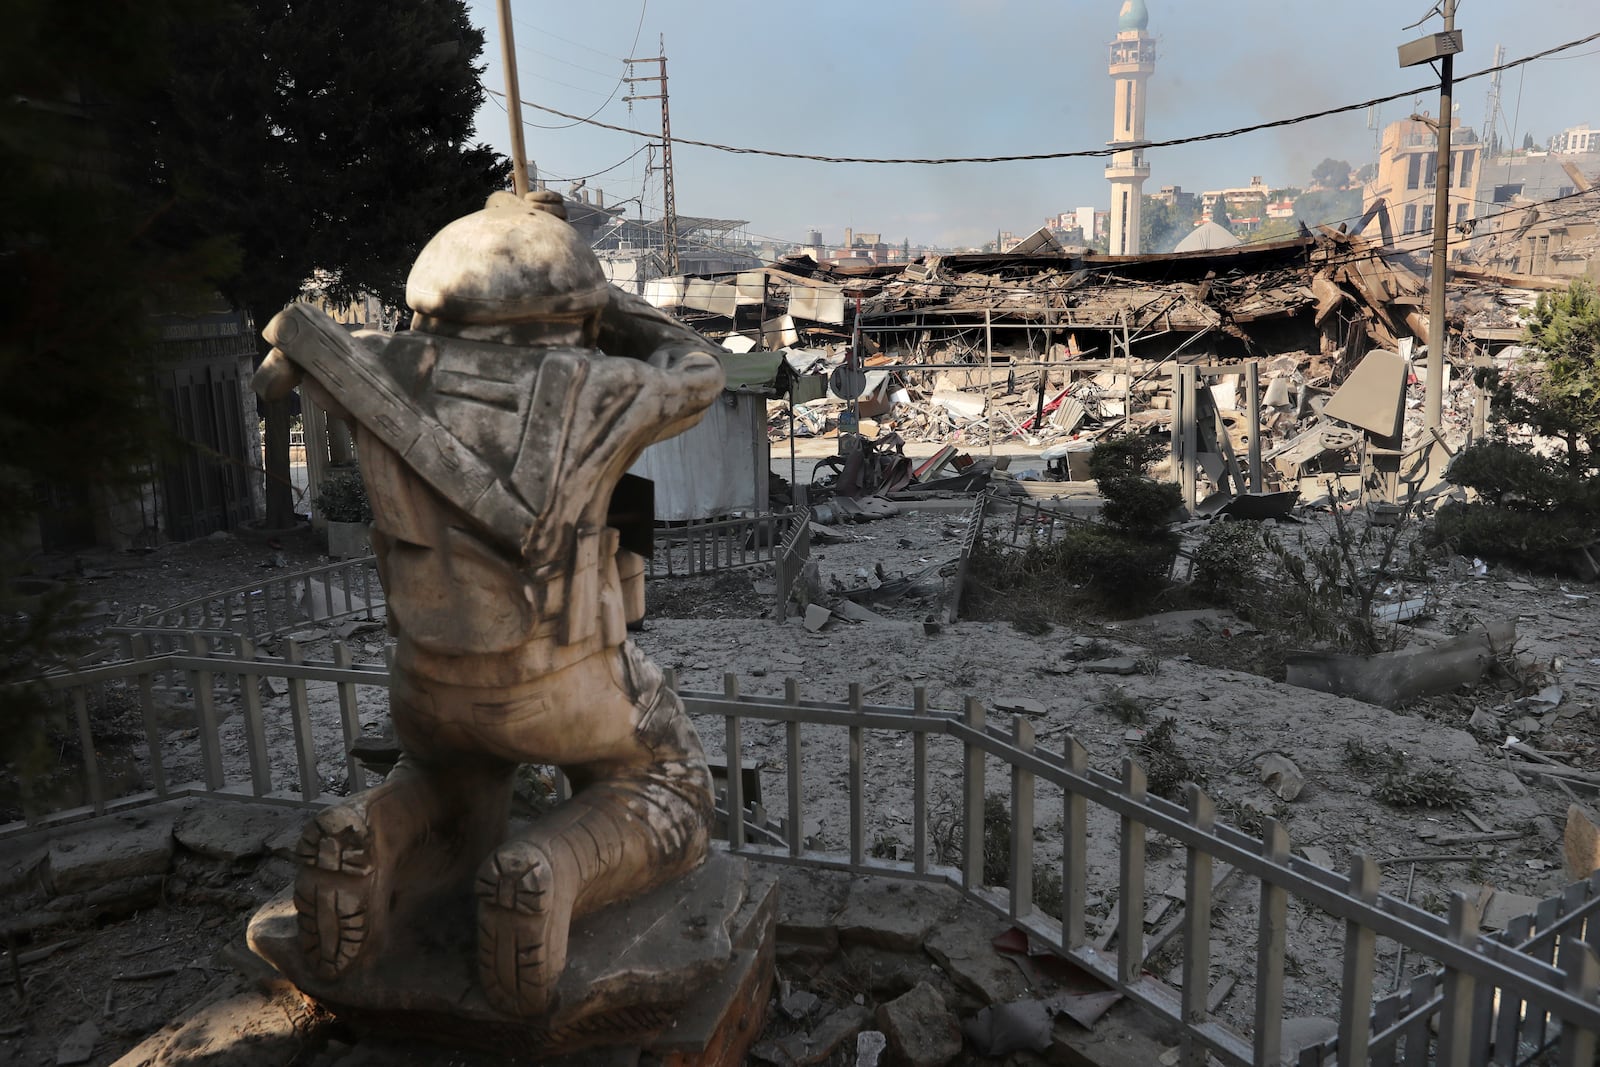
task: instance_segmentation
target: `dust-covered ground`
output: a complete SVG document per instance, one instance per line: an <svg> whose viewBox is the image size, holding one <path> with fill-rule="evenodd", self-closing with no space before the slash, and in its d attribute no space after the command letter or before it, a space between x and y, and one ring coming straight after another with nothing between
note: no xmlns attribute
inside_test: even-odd
<svg viewBox="0 0 1600 1067"><path fill-rule="evenodd" d="M1456 889L1487 901L1549 896L1564 884L1560 835L1571 797L1552 779L1514 774L1504 742L1508 733L1578 770L1600 770L1600 733L1593 708L1600 682L1600 632L1589 586L1435 558L1393 598L1429 591L1431 610L1416 625L1441 635L1476 620L1516 619L1518 654L1484 683L1394 711L1273 681L1274 637L1215 610L1141 620L1066 613L1047 627L970 620L935 626L966 525L962 511L906 509L895 518L832 530L838 543L814 543L819 602L867 585L901 593L866 603L877 618L855 623L836 618L818 632L772 618L768 576L759 571L657 582L649 590L653 615L635 640L688 690L720 692L730 672L746 693L777 695L791 676L805 698L840 700L859 682L868 703L908 705L922 686L933 708L953 710L976 696L998 720L1026 714L1042 747L1059 751L1070 733L1088 748L1092 766L1115 774L1129 755L1149 763L1152 731L1168 782L1199 781L1229 821L1255 828L1266 815L1283 821L1300 856L1340 871L1359 853L1382 863L1382 890L1442 914ZM109 1035L92 1063L159 1026L179 1007L221 944L239 938L248 908L191 896L67 933L76 943L30 965L27 1010L0 1028L21 1063L51 1062L56 1042L81 1018L103 1019ZM80 597L105 617L136 614L320 560L310 539L272 545L229 538L172 546L141 556L97 554L45 562L44 572L76 581ZM908 738L870 731L865 743L868 841L877 855L908 856L913 808ZM1296 903L1290 909L1287 1012L1328 1016L1336 1004L1344 926ZM815 846L842 850L848 843L846 731L809 726L802 734L802 818ZM1240 1030L1250 1024L1257 888L1236 878L1219 888L1212 980L1239 982L1218 1011ZM959 845L960 747L937 738L929 745L934 840L948 862ZM785 812L786 751L782 726L747 722L740 757L760 768L764 804L771 813ZM322 786L334 794L348 790L335 686L309 685ZM1101 811L1091 816L1091 928L1107 922L1116 879L1117 822ZM1182 883L1183 850L1156 836L1147 883L1154 931L1174 912L1162 891ZM275 789L298 783L284 693L264 693ZM1036 872L1059 871L1061 794L1042 782L1036 788ZM198 737L181 718L187 697L180 682L162 696L173 712L163 743L170 774L199 765ZM1453 805L1431 808L1386 803L1395 776L1427 772ZM224 761L239 774L245 753L237 696L219 687ZM1261 764L1275 754L1292 761L1306 785L1290 802L1262 782ZM1379 940L1380 991L1429 965ZM376 626L347 631L357 662L380 662L386 638ZM383 689L358 689L361 729L378 733L386 712ZM309 658L327 658L335 632L317 628L301 634ZM724 759L724 723L696 722L712 758ZM1092 664L1123 656L1135 662L1132 675L1092 673ZM991 793L1009 790L1007 771L996 762L987 771ZM153 985L115 975L179 968ZM1170 979L1171 961L1158 955L1146 966Z"/></svg>

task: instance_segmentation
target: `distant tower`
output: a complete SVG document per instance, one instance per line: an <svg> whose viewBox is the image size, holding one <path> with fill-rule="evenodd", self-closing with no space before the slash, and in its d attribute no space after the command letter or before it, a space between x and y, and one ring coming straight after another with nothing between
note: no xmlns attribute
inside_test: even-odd
<svg viewBox="0 0 1600 1067"><path fill-rule="evenodd" d="M1150 172L1142 148L1132 147L1145 141L1146 81L1153 72L1156 56L1153 38L1146 32L1149 18L1144 0L1124 0L1119 17L1119 32L1110 46L1110 75L1114 82L1114 137L1108 144L1117 150L1105 171L1112 188L1109 252L1114 255L1134 255L1139 253L1142 186Z"/></svg>

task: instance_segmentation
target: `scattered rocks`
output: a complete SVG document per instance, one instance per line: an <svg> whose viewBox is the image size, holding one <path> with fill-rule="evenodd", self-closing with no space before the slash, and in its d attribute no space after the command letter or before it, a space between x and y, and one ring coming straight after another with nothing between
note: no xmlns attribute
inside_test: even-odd
<svg viewBox="0 0 1600 1067"><path fill-rule="evenodd" d="M911 991L878 1007L875 1017L878 1028L883 1031L895 1061L913 1067L939 1067L954 1060L962 1051L962 1038L959 1026L947 1009L943 997L928 983L920 983Z"/></svg>
<svg viewBox="0 0 1600 1067"><path fill-rule="evenodd" d="M91 1059L100 1037L100 1031L93 1021L85 1021L69 1033L58 1049L55 1063L60 1067L84 1063Z"/></svg>
<svg viewBox="0 0 1600 1067"><path fill-rule="evenodd" d="M855 1067L878 1067L880 1058L887 1047L887 1038L881 1031L871 1030L857 1034Z"/></svg>
<svg viewBox="0 0 1600 1067"><path fill-rule="evenodd" d="M992 920L972 913L971 909L964 907L954 921L939 924L928 936L925 946L927 952L942 968L956 986L990 1004L1008 1002L1029 993L1029 984L1015 964L1001 955L993 946L993 936L999 932Z"/></svg>
<svg viewBox="0 0 1600 1067"><path fill-rule="evenodd" d="M815 994L808 991L796 991L783 999L780 1005L781 1010L791 1019L797 1021L803 1021L816 1011L820 1005L821 1001Z"/></svg>
<svg viewBox="0 0 1600 1067"><path fill-rule="evenodd" d="M804 625L807 631L814 633L821 631L833 617L832 613L825 607L814 603L807 605L804 618Z"/></svg>

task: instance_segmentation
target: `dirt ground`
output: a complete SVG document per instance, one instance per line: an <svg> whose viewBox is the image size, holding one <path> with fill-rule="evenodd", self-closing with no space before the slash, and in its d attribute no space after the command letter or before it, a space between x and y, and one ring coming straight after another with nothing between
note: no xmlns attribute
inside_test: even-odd
<svg viewBox="0 0 1600 1067"><path fill-rule="evenodd" d="M1383 864L1382 890L1442 914L1456 889L1474 898L1551 895L1564 884L1560 835L1571 798L1550 779L1517 776L1502 745L1508 732L1580 770L1600 770L1600 731L1594 711L1600 682L1600 634L1590 586L1439 558L1429 560L1426 585L1434 607L1418 626L1443 631L1460 619L1516 619L1520 662L1512 675L1395 711L1290 686L1229 665L1262 663L1261 635L1217 613L1142 620L1085 617L1027 634L1006 623L963 621L929 632L923 622L938 609L965 527L962 512L905 510L897 517L836 530L843 543L812 545L824 592L909 576L907 595L869 605L882 618L857 624L836 619L819 633L772 619L761 572L657 583L650 592L653 616L635 640L688 690L719 691L728 672L751 694L778 694L793 676L807 698L841 700L858 681L869 703L907 705L921 685L933 707L954 710L973 695L1001 719L1025 708L1043 747L1059 749L1069 732L1089 748L1092 766L1114 773L1153 728L1161 728L1229 820L1249 826L1268 814L1283 820L1300 855L1340 871L1360 852ZM249 902L269 891L258 877L250 885L179 899L94 927L68 928L21 950L69 941L27 968L28 1007L0 1023L0 1058L19 1063L51 1062L61 1037L88 1017L107 1035L92 1062L106 1063L203 990L222 946L241 939ZM322 560L309 537L275 545L223 537L137 555L92 554L44 561L40 572L76 581L80 597L107 617L140 613L257 579L275 567L308 567ZM1288 1014L1329 1016L1335 1009L1344 926L1319 911L1290 906ZM866 743L869 842L878 855L907 855L913 810L904 737L870 734ZM821 848L843 849L847 843L845 731L815 727L804 731L803 804L807 832ZM1230 1024L1249 1028L1256 888L1238 879L1220 893L1212 981L1231 975L1240 985L1218 1010ZM1396 807L1381 798L1389 750L1410 770L1437 770L1462 796L1459 808ZM935 839L952 859L961 784L959 745L930 744ZM746 724L741 758L760 768L764 803L774 813L786 810L784 732L779 725ZM1116 824L1104 812L1091 815L1091 926L1106 921L1116 878ZM1036 871L1059 871L1060 793L1037 786ZM1153 910L1182 877L1183 851L1156 837L1148 880ZM1262 782L1258 764L1271 751L1291 759L1307 783L1295 800L1283 802ZM1379 991L1427 966L1379 939ZM314 683L311 694L318 735L339 751L336 693ZM169 767L199 758L192 730L167 737ZM382 630L369 629L353 637L357 662L381 660ZM360 689L363 728L382 727L382 690ZM1090 662L1115 656L1132 657L1139 671L1125 677L1090 673ZM722 721L696 722L712 758L724 758ZM223 725L224 756L232 765L243 758L235 715ZM282 746L273 785L292 785L297 773L289 746ZM317 768L330 792L347 789L341 760ZM304 633L311 658L326 656L331 633ZM1528 695L1559 685L1559 704L1527 704ZM1507 840L1449 843L1452 836L1514 834ZM1009 788L1002 767L988 769L991 792ZM1157 957L1149 968L1170 979L1171 962ZM127 975L176 968L157 980Z"/></svg>

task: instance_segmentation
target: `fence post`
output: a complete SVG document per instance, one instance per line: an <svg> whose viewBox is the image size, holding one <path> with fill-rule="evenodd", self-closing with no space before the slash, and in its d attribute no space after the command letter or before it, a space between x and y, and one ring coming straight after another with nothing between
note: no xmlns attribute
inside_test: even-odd
<svg viewBox="0 0 1600 1067"><path fill-rule="evenodd" d="M1256 1064L1277 1064L1281 1057L1282 1015L1287 905L1287 891L1263 877L1260 892L1255 1010L1254 1060ZM1265 819L1262 854L1275 867L1286 867L1290 852L1288 833L1277 819Z"/></svg>
<svg viewBox="0 0 1600 1067"><path fill-rule="evenodd" d="M735 708L725 713L725 762L727 770L726 802L728 822L728 842L731 850L737 851L745 845L744 808L741 753L742 747L741 722L736 710L739 697L739 682L736 674L727 671L724 676L724 699Z"/></svg>
<svg viewBox="0 0 1600 1067"><path fill-rule="evenodd" d="M800 723L791 719L785 723L788 818L786 827L790 855L797 857L803 854L804 848L803 810L802 801L802 748ZM799 705L798 684L796 678L790 677L785 679L785 702L792 707Z"/></svg>
<svg viewBox="0 0 1600 1067"><path fill-rule="evenodd" d="M1185 1026L1182 1059L1183 1067L1206 1067L1207 1049L1194 1039L1188 1027L1206 1021L1210 983L1210 929L1212 918L1212 856L1201 847L1189 847L1186 857L1186 892L1183 934L1184 951L1182 977L1182 1016ZM1213 831L1215 822L1215 803L1198 786L1191 784L1188 789L1189 822L1199 831L1208 835Z"/></svg>
<svg viewBox="0 0 1600 1067"><path fill-rule="evenodd" d="M218 790L223 786L220 746L218 735L212 672L196 670L190 672L190 681L196 703L199 723L200 741L207 789ZM209 658L210 650L205 638L198 634L192 634L189 650L194 657Z"/></svg>
<svg viewBox="0 0 1600 1067"><path fill-rule="evenodd" d="M271 772L265 737L260 690L260 675L246 671L240 666L240 689L253 791L258 797L271 792ZM254 642L245 636L238 640L238 657L242 663L253 663L257 657Z"/></svg>
<svg viewBox="0 0 1600 1067"><path fill-rule="evenodd" d="M1087 800L1069 786L1063 790L1063 913L1061 917L1063 932L1063 948L1069 951L1083 947L1086 942L1085 911L1088 858L1087 839ZM1088 751L1074 736L1068 735L1065 745L1064 759L1068 772L1081 779L1088 773Z"/></svg>
<svg viewBox="0 0 1600 1067"><path fill-rule="evenodd" d="M363 791L367 788L366 773L354 750L360 735L359 709L355 682L341 680L337 685L339 708L345 746L345 761L347 772L347 792L352 794ZM338 641L333 646L334 662L336 667L347 670L351 669L353 660L352 654L346 642ZM346 576L346 590L350 586Z"/></svg>
<svg viewBox="0 0 1600 1067"><path fill-rule="evenodd" d="M927 733L922 729L915 729L913 733L913 834L914 870L919 874L925 873L928 865L928 800ZM913 716L918 719L926 719L928 712L927 690L925 686L916 686L913 691Z"/></svg>
<svg viewBox="0 0 1600 1067"><path fill-rule="evenodd" d="M1346 922L1344 962L1337 1036L1338 1067L1360 1067L1368 1062L1368 1055L1376 944L1376 933L1352 918ZM1377 903L1380 872L1377 864L1363 854L1352 858L1349 882L1349 894L1369 906Z"/></svg>
<svg viewBox="0 0 1600 1067"><path fill-rule="evenodd" d="M300 792L303 800L315 800L321 793L307 694L307 685L304 677L291 673L288 682L291 718L297 757ZM292 639L285 639L285 661L291 671L302 662L302 655L298 641Z"/></svg>
<svg viewBox="0 0 1600 1067"><path fill-rule="evenodd" d="M1013 762L1011 778L1011 815L1009 916L1014 920L1025 918L1032 912L1033 841L1035 824L1034 797L1034 774ZM1012 727L1015 747L1025 756L1032 755L1034 748L1034 730L1032 724L1021 715L1014 715Z"/></svg>
<svg viewBox="0 0 1600 1067"><path fill-rule="evenodd" d="M141 662L141 668L137 676L142 725L148 750L150 754L152 782L157 796L167 795L167 785L161 751L161 733L154 701L153 668L149 662ZM128 642L132 658L141 661L148 661L150 654L148 643L144 635L133 635Z"/></svg>
<svg viewBox="0 0 1600 1067"><path fill-rule="evenodd" d="M854 721L848 729L848 765L850 858L852 865L858 867L863 865L865 857L864 741L864 731L857 723L863 711L862 687L858 681L849 684L848 704Z"/></svg>
<svg viewBox="0 0 1600 1067"><path fill-rule="evenodd" d="M1559 965L1565 976L1565 988L1567 992L1586 1001L1593 1002L1600 985L1600 962L1589 944L1575 937L1563 938ZM1560 1050L1560 1067L1592 1067L1596 1056L1596 1032L1563 1022Z"/></svg>
<svg viewBox="0 0 1600 1067"><path fill-rule="evenodd" d="M983 811L985 799L985 752L969 739L964 745L963 767L964 797L963 811L962 888L970 891L983 884ZM964 704L964 722L968 729L980 734L985 730L985 711L981 701L969 696Z"/></svg>
<svg viewBox="0 0 1600 1067"><path fill-rule="evenodd" d="M1122 815L1121 820L1121 845L1119 891L1118 968L1119 979L1126 984L1138 980L1142 968L1144 935L1146 827L1142 821L1131 815ZM1144 770L1130 758L1124 758L1122 769L1122 792L1139 806L1145 804L1147 784Z"/></svg>
<svg viewBox="0 0 1600 1067"><path fill-rule="evenodd" d="M1444 972L1442 1000L1438 1029L1437 1067L1466 1067L1471 1062L1472 1048L1471 1042L1472 1014L1476 976L1447 966ZM1448 936L1453 942L1470 947L1476 939L1480 916L1476 908L1469 904L1464 894L1458 891L1451 894L1448 917Z"/></svg>

